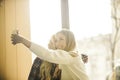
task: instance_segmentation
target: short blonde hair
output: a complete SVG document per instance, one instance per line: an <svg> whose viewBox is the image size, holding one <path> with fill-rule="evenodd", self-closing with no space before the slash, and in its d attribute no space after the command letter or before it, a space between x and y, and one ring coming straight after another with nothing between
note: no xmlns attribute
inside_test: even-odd
<svg viewBox="0 0 120 80"><path fill-rule="evenodd" d="M56 33L56 34L60 33L64 35L66 39L66 46L64 50L67 51L71 51L75 49L76 45L76 41L74 35L72 31L66 29L62 29L62 30Z"/></svg>

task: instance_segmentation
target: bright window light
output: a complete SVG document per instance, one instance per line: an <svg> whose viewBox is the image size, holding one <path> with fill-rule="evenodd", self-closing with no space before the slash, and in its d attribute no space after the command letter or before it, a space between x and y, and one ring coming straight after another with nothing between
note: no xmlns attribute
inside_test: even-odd
<svg viewBox="0 0 120 80"><path fill-rule="evenodd" d="M104 35L112 33L112 29L111 14L111 5L110 1L112 0L69 0L69 10L70 28L74 33L78 41L84 38L88 40L89 40L93 37L95 37L99 35ZM87 46L90 44L92 44L92 42L85 45L80 45L81 46L80 49L82 48L84 52L86 52L85 49L89 52L86 53L89 55L88 63L89 62L86 67L90 80L102 80L106 80L106 74L108 73L108 69L110 72L109 63L105 60L108 60L105 58L109 56L108 52L110 52L106 50L105 46L102 45L105 43L101 43L101 46L96 43L96 45L92 45L93 48ZM85 46L89 48L88 49L84 48ZM91 55L89 54L90 52L92 53ZM81 47L83 46L83 48ZM94 41L93 42L94 44ZM96 78L97 76L97 79Z"/></svg>
<svg viewBox="0 0 120 80"><path fill-rule="evenodd" d="M61 29L61 13L60 4L60 0L30 0L30 15L31 31L31 37L32 41L42 45L45 47L47 47L48 42L50 38L52 35L53 34L57 31ZM35 57L36 57L33 53L33 61Z"/></svg>
<svg viewBox="0 0 120 80"><path fill-rule="evenodd" d="M93 37L98 35L101 34L108 34L112 33L112 29L111 14L111 5L110 0L68 0L69 4L69 17L70 29L74 32L75 36L77 39L78 40L85 38ZM47 45L50 38L54 33L61 29L62 25L61 24L61 10L60 1L62 0L30 0L30 10L31 36L32 41L42 45L47 48ZM99 61L94 60L94 58L92 58L94 62L89 65L92 65L93 67L86 66L89 68L90 80L96 80L96 76L98 80L105 80L106 74L105 76L106 71L106 67L105 64L103 66L103 62L105 63L105 57L103 60L103 56L102 54L101 56L102 52L99 56L93 55L93 57L97 57L100 59L96 59ZM90 69L94 67L99 67L99 71L95 69ZM33 53L33 57L32 59L33 61L36 56ZM98 71L94 76L93 72L95 72Z"/></svg>
<svg viewBox="0 0 120 80"><path fill-rule="evenodd" d="M77 39L81 39L83 38L95 36L99 34L107 34L112 32L111 21L111 5L110 0L86 0L88 1L84 0L69 0L69 10L70 14L69 12L70 20L70 26L71 30L75 33Z"/></svg>

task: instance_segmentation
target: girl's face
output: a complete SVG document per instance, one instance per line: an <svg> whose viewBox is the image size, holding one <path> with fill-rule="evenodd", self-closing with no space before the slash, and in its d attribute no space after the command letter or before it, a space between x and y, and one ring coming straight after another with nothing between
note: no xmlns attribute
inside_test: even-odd
<svg viewBox="0 0 120 80"><path fill-rule="evenodd" d="M56 34L55 39L55 45L57 49L61 49L64 50L66 46L66 40L65 36L61 33L57 33L59 34Z"/></svg>

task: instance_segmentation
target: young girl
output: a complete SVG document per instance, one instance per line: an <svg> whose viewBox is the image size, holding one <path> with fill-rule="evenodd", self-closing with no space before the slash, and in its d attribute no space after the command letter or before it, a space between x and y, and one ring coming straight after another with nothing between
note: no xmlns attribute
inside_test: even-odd
<svg viewBox="0 0 120 80"><path fill-rule="evenodd" d="M79 53L75 51L76 44L75 40L74 35L71 31L67 30L62 30L58 32L55 35L55 45L54 43L55 50L49 49L47 49L40 45L38 45L32 42L17 34L12 34L11 39L12 37L12 44L14 45L20 43L24 44L27 48L28 48L34 53L41 59L52 63L59 64L59 68L63 70L62 71L61 80L89 80L85 70L85 66L81 58L81 54L80 56ZM53 45L52 43L48 45Z"/></svg>
<svg viewBox="0 0 120 80"><path fill-rule="evenodd" d="M61 69L59 69L59 65L57 64L46 61L43 60L38 57L35 58L37 59L35 59L33 64L32 65L28 78L28 80L61 80ZM49 49L51 49L55 50L55 44L54 46L55 40L55 36L53 35L50 40L48 46Z"/></svg>

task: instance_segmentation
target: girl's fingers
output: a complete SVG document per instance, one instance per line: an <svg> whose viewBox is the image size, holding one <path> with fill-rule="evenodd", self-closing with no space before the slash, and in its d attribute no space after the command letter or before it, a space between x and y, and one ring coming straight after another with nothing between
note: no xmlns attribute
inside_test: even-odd
<svg viewBox="0 0 120 80"><path fill-rule="evenodd" d="M15 45L17 42L17 34L11 34L11 40L13 45Z"/></svg>
<svg viewBox="0 0 120 80"><path fill-rule="evenodd" d="M13 42L11 43L14 45L17 43Z"/></svg>
<svg viewBox="0 0 120 80"><path fill-rule="evenodd" d="M88 61L88 56L84 54L82 54L82 59L84 63L87 63Z"/></svg>
<svg viewBox="0 0 120 80"><path fill-rule="evenodd" d="M19 30L16 30L16 33L19 34Z"/></svg>

